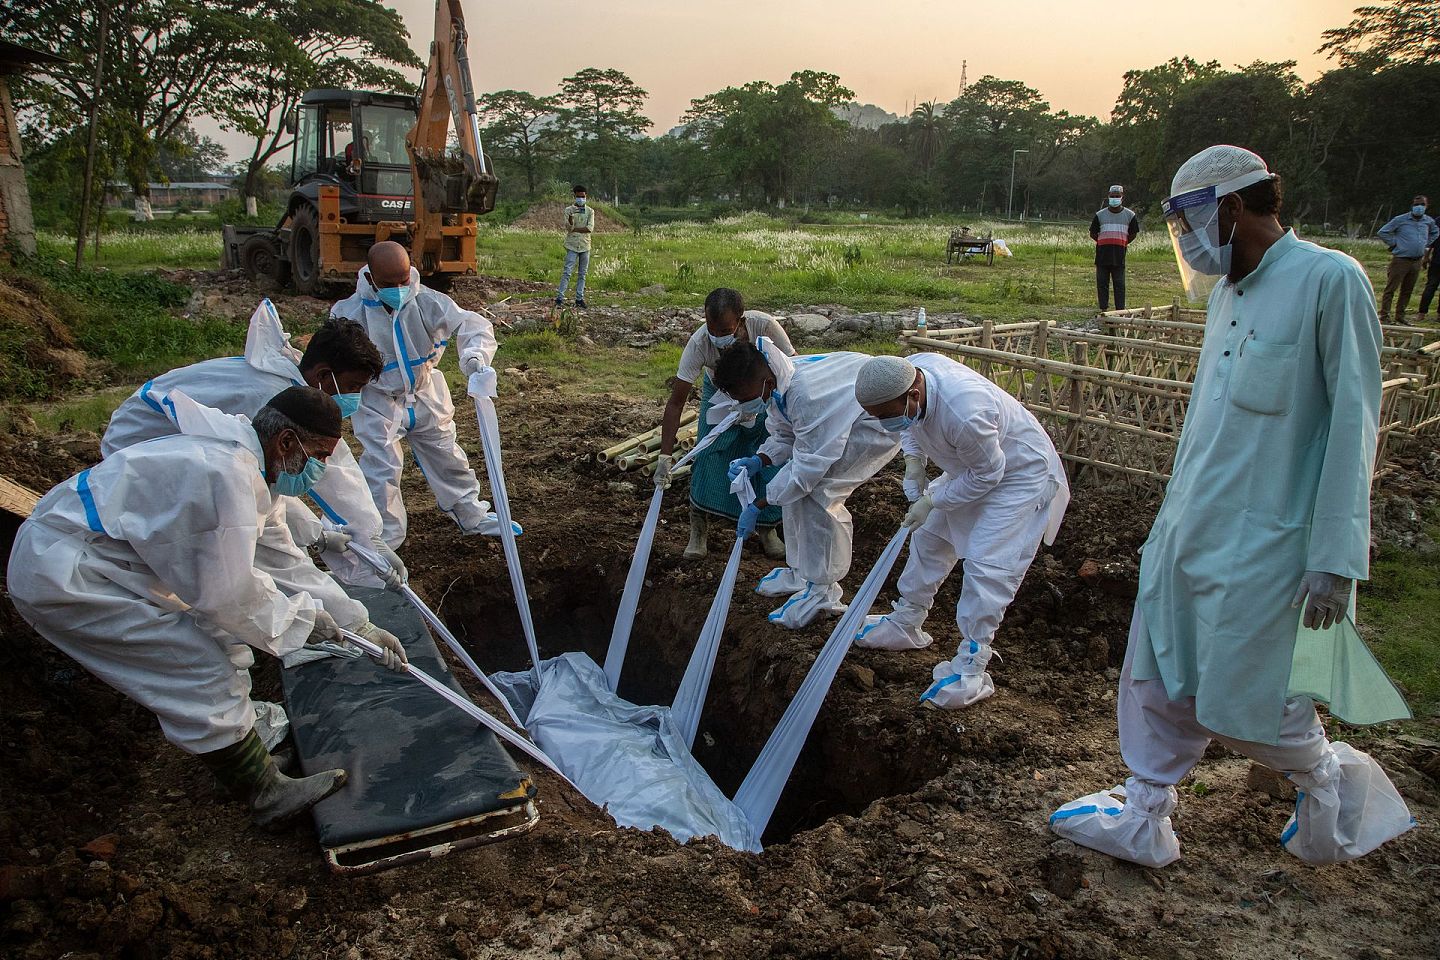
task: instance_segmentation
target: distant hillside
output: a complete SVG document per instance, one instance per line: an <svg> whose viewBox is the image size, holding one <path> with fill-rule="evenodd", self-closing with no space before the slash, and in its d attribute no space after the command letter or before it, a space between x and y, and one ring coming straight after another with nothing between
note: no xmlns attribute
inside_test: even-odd
<svg viewBox="0 0 1440 960"><path fill-rule="evenodd" d="M874 130L888 123L897 122L902 118L873 104L861 104L853 102L839 107L832 108L832 112L841 119L858 128Z"/></svg>

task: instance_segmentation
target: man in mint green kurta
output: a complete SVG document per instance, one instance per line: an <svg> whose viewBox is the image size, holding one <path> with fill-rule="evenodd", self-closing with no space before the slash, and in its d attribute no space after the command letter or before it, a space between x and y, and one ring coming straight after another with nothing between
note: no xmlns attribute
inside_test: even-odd
<svg viewBox="0 0 1440 960"><path fill-rule="evenodd" d="M1368 577L1370 483L1381 402L1380 331L1372 289L1361 265L1346 255L1302 240L1279 224L1280 181L1253 152L1225 145L1198 154L1179 169L1164 207L1188 293L1222 278L1210 294L1204 343L1166 497L1142 553L1139 590L1117 702L1121 753L1131 770L1123 803L1075 801L1055 813L1051 827L1077 842L1146 865L1161 866L1180 856L1169 818L1177 800L1174 786L1199 761L1212 738L1290 777L1306 792L1337 796L1329 811L1368 801L1365 783L1347 795L1334 748L1345 747L1344 762L1366 765L1372 789L1393 788L1373 760L1343 744L1330 745L1312 702L1323 699L1339 717L1365 723L1408 715L1404 704L1353 630L1353 582ZM1286 847L1306 860L1344 859L1361 854L1401 831L1334 840L1322 853L1312 843L1313 824L1303 824L1305 842Z"/></svg>

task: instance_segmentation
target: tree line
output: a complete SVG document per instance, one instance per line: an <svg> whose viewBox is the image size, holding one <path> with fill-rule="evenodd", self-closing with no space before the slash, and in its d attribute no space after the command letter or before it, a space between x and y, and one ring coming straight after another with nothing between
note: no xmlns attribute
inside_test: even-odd
<svg viewBox="0 0 1440 960"><path fill-rule="evenodd" d="M1395 0L1357 9L1351 22L1316 39L1334 65L1311 83L1302 82L1292 61L1230 66L1184 58L1126 72L1114 109L1106 120L1058 111L1024 81L984 76L948 103L922 102L908 115L871 130L841 119L855 95L836 74L802 69L782 83L757 81L695 98L676 130L646 137L648 93L620 70L588 67L562 79L552 94L504 89L480 96L485 142L502 175L502 192L511 199L543 194L555 180L583 181L599 196L662 207L721 201L736 206L829 205L889 209L915 216L955 213L1061 218L1088 215L1111 182L1125 183L1130 205L1153 211L1168 192L1170 175L1188 155L1213 142L1234 142L1257 150L1285 177L1290 218L1362 231L1419 192L1440 192L1440 139L1432 133L1440 108L1440 0ZM254 198L273 188L292 145L282 119L312 86L414 92L403 70L421 67L399 14L375 0L137 0L109 7L109 29L101 46L101 0L32 0L10 14L9 39L63 56L65 63L41 67L14 82L29 166L44 203L71 217L92 112L99 142L96 178L124 180L142 198L150 181L215 162L219 145L195 134L190 122L204 115L249 138L252 150L236 165L245 196Z"/></svg>

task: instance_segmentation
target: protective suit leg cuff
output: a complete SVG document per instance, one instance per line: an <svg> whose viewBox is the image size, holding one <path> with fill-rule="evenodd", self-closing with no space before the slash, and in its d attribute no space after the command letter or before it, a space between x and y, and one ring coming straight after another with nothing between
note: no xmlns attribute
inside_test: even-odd
<svg viewBox="0 0 1440 960"><path fill-rule="evenodd" d="M488 512L480 520L472 525L459 524L462 531L467 536L475 535L499 537L501 532L501 525L498 516L492 512ZM519 523L512 520L511 527L515 535L519 536L523 534L523 528Z"/></svg>
<svg viewBox="0 0 1440 960"><path fill-rule="evenodd" d="M1341 741L1330 745L1319 763L1309 771L1288 775L1297 788L1296 808L1281 835L1281 844L1290 853L1311 864L1336 863L1358 858L1410 829L1416 822L1392 782L1373 758Z"/></svg>
<svg viewBox="0 0 1440 960"><path fill-rule="evenodd" d="M942 663L935 668L935 672L944 676L936 676L935 681L921 696L921 703L931 708L950 710L961 709L994 695L995 689L992 677L986 671L976 675L962 675L949 672L949 663Z"/></svg>
<svg viewBox="0 0 1440 960"><path fill-rule="evenodd" d="M774 597L788 597L802 590L806 585L805 581L792 569L788 567L777 567L759 581L755 590L758 595Z"/></svg>
<svg viewBox="0 0 1440 960"><path fill-rule="evenodd" d="M847 608L840 601L843 592L838 584L827 585L806 583L803 588L795 593L778 609L767 616L770 623L793 629L803 628L821 617L839 615Z"/></svg>
<svg viewBox="0 0 1440 960"><path fill-rule="evenodd" d="M1049 824L1053 832L1080 845L1126 861L1150 867L1162 867L1180 858L1179 846L1170 817L1175 807L1177 795L1174 787L1140 781L1132 777L1126 785L1088 795L1065 804L1050 816Z"/></svg>

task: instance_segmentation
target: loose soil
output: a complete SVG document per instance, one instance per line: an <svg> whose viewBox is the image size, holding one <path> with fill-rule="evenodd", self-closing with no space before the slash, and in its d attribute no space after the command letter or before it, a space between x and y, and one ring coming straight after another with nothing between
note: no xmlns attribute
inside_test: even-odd
<svg viewBox="0 0 1440 960"><path fill-rule="evenodd" d="M905 653L853 650L832 689L758 857L703 839L681 846L664 833L624 830L544 771L537 771L542 821L525 837L360 879L329 876L308 822L270 833L250 828L242 806L219 798L206 770L162 740L152 718L43 643L4 603L0 665L0 953L10 957L581 958L637 957L1050 958L1434 957L1440 944L1433 918L1440 877L1440 783L1421 770L1421 750L1394 730L1331 730L1377 755L1408 799L1420 826L1357 863L1314 870L1284 853L1276 842L1293 802L1247 786L1248 762L1217 748L1185 783L1176 820L1185 859L1161 872L1126 865L1055 839L1044 819L1061 802L1124 779L1114 733L1114 688L1134 589L1136 552L1157 506L1128 492L1080 484L1060 542L1040 555L997 638L996 697L958 714L920 709L916 699L957 638L948 617L960 577L943 589L932 624L938 649ZM574 399L537 369L500 402L512 503L527 532L520 543L544 655L579 649L601 659L649 487L594 463L592 451L653 425L655 408L618 395ZM826 626L790 633L763 621L774 602L741 588L733 603L696 754L727 792L742 778L827 636ZM404 480L412 531L403 549L415 583L487 669L521 667L525 652L501 552L494 541L460 537L413 469ZM683 489L669 495L621 693L641 702L669 701L721 574L728 531L715 528L705 562L680 560L688 529ZM857 525L853 589L901 518L900 473L890 469L850 501ZM12 437L0 441L0 466L43 489L85 461L87 438L36 443ZM743 583L752 584L772 566L758 551L745 557ZM479 461L475 425L461 397L461 440ZM273 662L256 669L258 696L279 693Z"/></svg>

